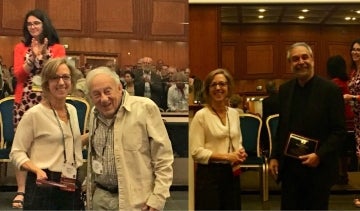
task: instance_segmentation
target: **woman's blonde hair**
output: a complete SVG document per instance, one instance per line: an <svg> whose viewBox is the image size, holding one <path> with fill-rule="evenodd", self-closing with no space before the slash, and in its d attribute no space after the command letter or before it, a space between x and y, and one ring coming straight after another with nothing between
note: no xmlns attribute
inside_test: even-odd
<svg viewBox="0 0 360 211"><path fill-rule="evenodd" d="M66 58L67 57L64 57L60 58L52 58L47 61L44 66L41 73L41 80L42 78L41 86L44 94L46 94L50 92L49 87L49 80L55 77L56 76L56 72L60 65L65 64L69 69L70 70L71 82L72 88L71 86L71 91L69 94L73 92L75 88L75 87L79 74L80 71L76 69L73 65L72 66Z"/></svg>
<svg viewBox="0 0 360 211"><path fill-rule="evenodd" d="M229 99L233 92L234 84L233 78L229 72L225 69L220 68L212 71L207 75L204 81L203 88L203 92L204 98L206 103L209 103L211 99L210 100L210 96L209 92L211 83L216 75L220 74L224 75L227 80L228 92L227 98L228 97Z"/></svg>

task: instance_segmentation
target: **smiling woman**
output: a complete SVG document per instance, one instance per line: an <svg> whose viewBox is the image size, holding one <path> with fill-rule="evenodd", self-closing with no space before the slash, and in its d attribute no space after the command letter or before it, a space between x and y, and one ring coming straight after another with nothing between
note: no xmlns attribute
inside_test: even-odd
<svg viewBox="0 0 360 211"><path fill-rule="evenodd" d="M43 69L41 75L42 80L41 85L43 97L40 103L29 109L21 120L16 131L13 144L10 155L12 162L16 165L17 169L21 168L27 170L26 187L26 196L24 200L24 210L28 209L33 210L80 210L84 206L80 200L81 184L77 173L78 169L83 163L81 138L76 108L70 104L66 104L66 98L71 91L73 86L76 81L74 76L78 74L76 69L68 63L65 58L54 58L48 60ZM53 184L58 186L44 186L43 179L48 184ZM31 122L37 122L36 126ZM41 203L45 201L50 203Z"/></svg>

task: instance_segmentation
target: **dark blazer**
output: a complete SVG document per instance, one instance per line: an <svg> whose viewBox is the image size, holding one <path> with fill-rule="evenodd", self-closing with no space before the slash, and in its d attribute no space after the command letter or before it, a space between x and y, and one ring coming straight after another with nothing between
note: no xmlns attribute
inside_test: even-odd
<svg viewBox="0 0 360 211"><path fill-rule="evenodd" d="M318 167L314 168L313 173L314 181L317 181L323 184L332 185L336 178L338 169L337 162L337 153L338 147L345 137L346 133L345 125L344 104L343 96L341 91L335 84L328 80L315 76L314 77L312 83L312 89L309 98L309 102L306 106L303 119L304 121L303 135L320 141L316 154L320 157L320 163ZM276 158L279 162L279 180L281 180L281 176L286 167L284 161L284 149L290 133L290 119L293 113L298 111L291 111L293 95L296 83L296 78L281 85L279 91L279 113L280 115L278 128L275 140L274 139L271 158Z"/></svg>
<svg viewBox="0 0 360 211"><path fill-rule="evenodd" d="M163 89L161 81L161 77L154 72L152 72L151 75L151 82L150 86L151 94L151 98L158 106L159 108L161 105L161 101L163 94ZM144 96L145 88L145 82L143 78L143 73L141 69L139 72L138 70L136 75L135 73L134 91L136 96Z"/></svg>

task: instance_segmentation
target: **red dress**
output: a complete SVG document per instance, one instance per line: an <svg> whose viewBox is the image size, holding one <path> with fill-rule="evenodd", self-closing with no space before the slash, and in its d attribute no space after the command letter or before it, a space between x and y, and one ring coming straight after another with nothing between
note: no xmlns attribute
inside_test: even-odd
<svg viewBox="0 0 360 211"><path fill-rule="evenodd" d="M41 97L42 93L41 90L35 87L34 84L39 83L41 80L40 76L43 65L42 63L35 63L34 67L29 74L24 70L23 66L26 59L32 56L32 53L30 48L26 46L21 42L16 45L14 49L14 74L17 80L17 82L14 95L15 95L14 106L14 128L16 128L19 122L23 115L28 109L37 104L41 101ZM62 45L58 44L53 45L48 47L48 55L44 56L48 58L63 57L65 56L65 49Z"/></svg>

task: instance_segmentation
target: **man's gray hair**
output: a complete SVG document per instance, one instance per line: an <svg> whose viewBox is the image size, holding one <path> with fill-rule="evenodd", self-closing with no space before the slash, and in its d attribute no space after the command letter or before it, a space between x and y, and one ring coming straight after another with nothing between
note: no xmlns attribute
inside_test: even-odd
<svg viewBox="0 0 360 211"><path fill-rule="evenodd" d="M290 57L290 51L294 48L300 46L302 46L306 48L309 52L311 57L313 57L313 53L311 48L307 43L303 42L298 42L293 44L288 48L287 53L287 59L289 62L291 58Z"/></svg>
<svg viewBox="0 0 360 211"><path fill-rule="evenodd" d="M94 77L100 74L104 74L109 76L109 77L113 78L116 83L117 84L121 84L119 76L113 71L108 67L104 66L100 66L92 70L87 74L86 79L86 84L89 90L91 89L90 85Z"/></svg>

